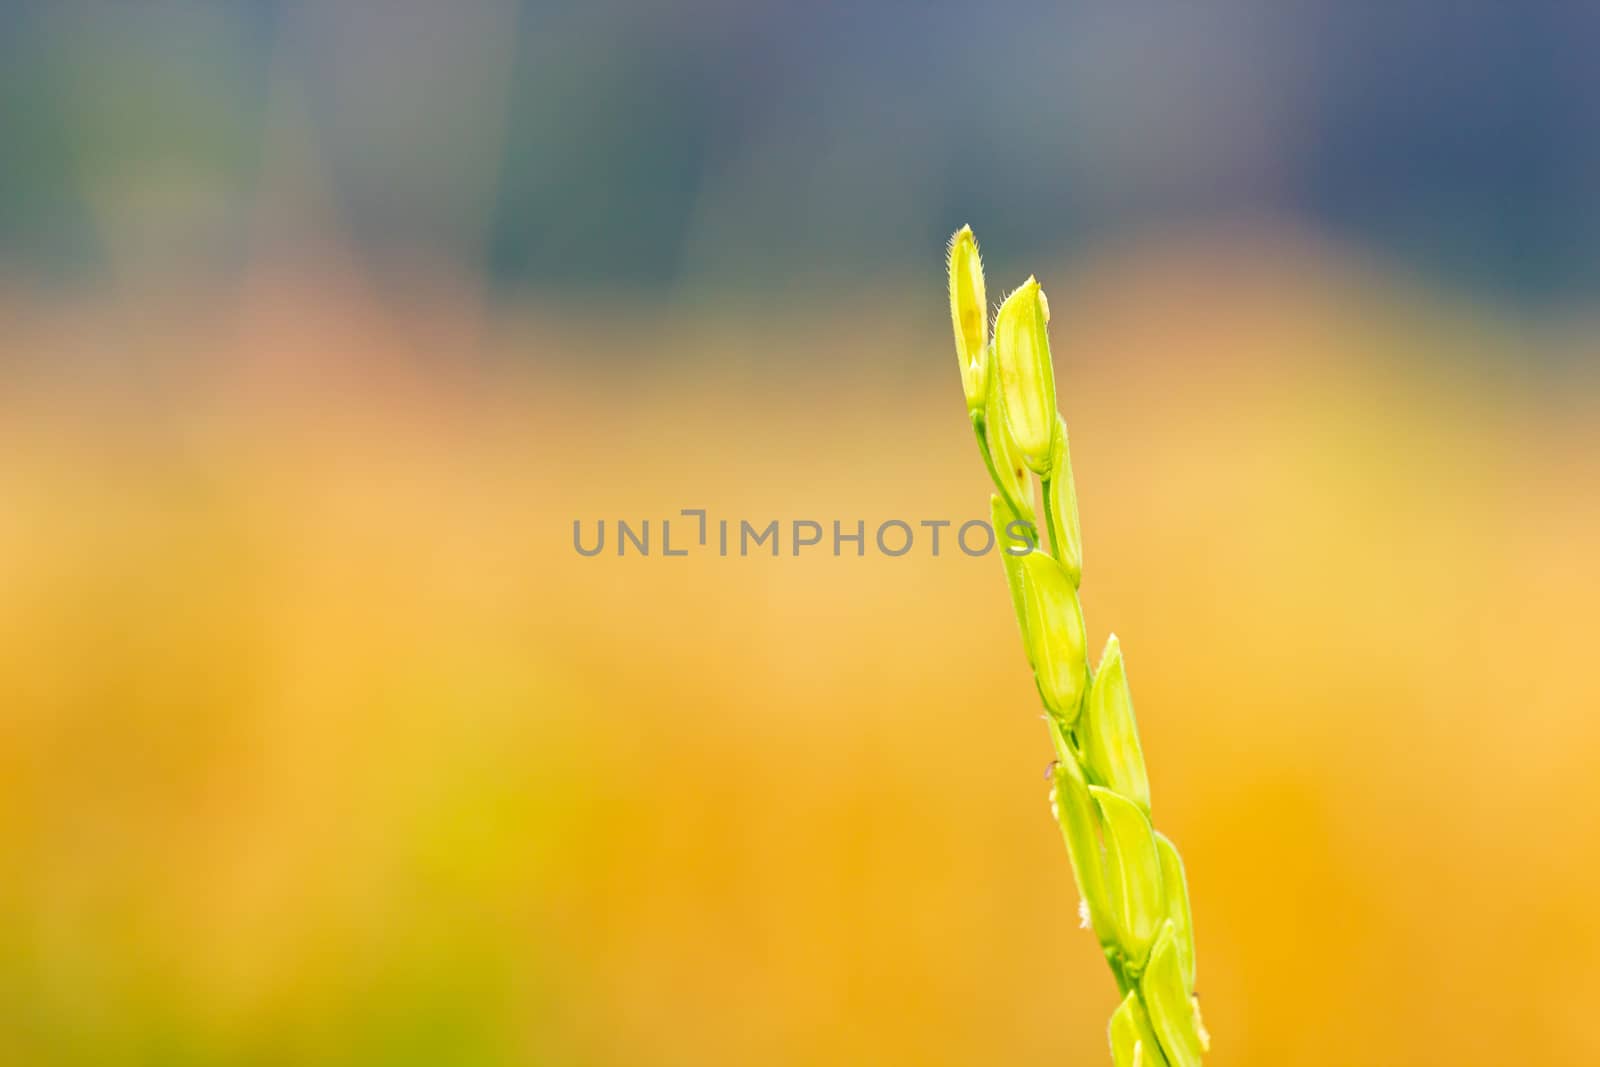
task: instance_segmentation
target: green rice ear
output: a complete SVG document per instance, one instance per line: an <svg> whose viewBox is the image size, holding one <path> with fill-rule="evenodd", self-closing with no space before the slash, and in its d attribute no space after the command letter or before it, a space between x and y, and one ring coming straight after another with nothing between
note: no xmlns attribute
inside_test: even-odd
<svg viewBox="0 0 1600 1067"><path fill-rule="evenodd" d="M1161 1051L1159 1040L1151 1027L1144 1007L1137 991L1130 991L1110 1019L1108 1035L1114 1067L1167 1067L1167 1062Z"/></svg>
<svg viewBox="0 0 1600 1067"><path fill-rule="evenodd" d="M1124 999L1111 1021L1109 1035L1117 1067L1195 1067L1209 1044L1194 995L1195 955L1186 873L1172 841L1154 832L1150 820L1150 789L1120 646L1114 634L1107 642L1097 674L1090 674L1081 602L1082 540L1066 423L1059 413L1048 337L1049 305L1034 277L1003 299L990 331L982 315L985 283L972 230L964 226L951 239L948 262L951 311L971 427L991 482L990 517L1025 650L1042 703L1056 762L1050 775L1052 811L1068 849L1086 923L1091 924ZM1040 515L1030 471L1042 479L1044 509ZM1048 534L1049 555L1041 542L1041 529Z"/></svg>
<svg viewBox="0 0 1600 1067"><path fill-rule="evenodd" d="M1148 814L1150 810L1150 789L1119 642L1114 633L1108 639L1090 690L1083 726L1084 755L1091 779L1134 801Z"/></svg>
<svg viewBox="0 0 1600 1067"><path fill-rule="evenodd" d="M1054 439L1054 451L1051 463L1050 490L1046 503L1053 520L1051 527L1056 541L1052 543L1051 550L1071 577L1075 586L1081 585L1082 563L1082 539L1075 485L1071 466L1069 440L1064 418L1057 414L1058 423Z"/></svg>
<svg viewBox="0 0 1600 1067"><path fill-rule="evenodd" d="M1011 554L1020 544L1007 533L1008 525L1016 520L1009 507L999 494L992 494L990 504L991 524L994 530L1017 623L1023 638L1024 648L1032 665L1032 648L1027 639L1027 624L1023 599L1021 571L1021 556Z"/></svg>
<svg viewBox="0 0 1600 1067"><path fill-rule="evenodd" d="M1011 433L1027 466L1041 476L1049 473L1057 418L1053 368L1047 334L1048 306L1036 280L1032 277L1005 298L996 316L994 362L1000 388L1004 391L1004 408Z"/></svg>
<svg viewBox="0 0 1600 1067"><path fill-rule="evenodd" d="M970 227L964 226L950 238L947 256L947 271L954 338L969 412L983 412L990 385L990 351L988 341L988 315L983 268L977 243Z"/></svg>
<svg viewBox="0 0 1600 1067"><path fill-rule="evenodd" d="M1160 859L1149 820L1136 804L1108 789L1090 785L1089 790L1101 811L1107 846L1107 888L1121 946L1129 969L1137 974L1143 967L1153 941L1166 919L1166 899L1163 890Z"/></svg>
<svg viewBox="0 0 1600 1067"><path fill-rule="evenodd" d="M1016 517L1024 519L1030 524L1034 522L1034 495L1029 473L1006 421L1002 393L1000 389L991 389L984 410L984 430L988 443L994 475L1002 492L1021 512Z"/></svg>
<svg viewBox="0 0 1600 1067"><path fill-rule="evenodd" d="M1059 722L1070 728L1077 719L1089 683L1085 641L1085 625L1077 592L1066 572L1057 561L1042 552L1034 552L1020 559L1020 569L1025 638L1030 647L1029 657L1042 700Z"/></svg>
<svg viewBox="0 0 1600 1067"><path fill-rule="evenodd" d="M1191 911L1184 864L1174 844L1163 833L1155 832L1155 838L1160 860L1167 905L1167 915L1173 926L1178 957L1187 993L1194 993L1196 978L1196 959Z"/></svg>
<svg viewBox="0 0 1600 1067"><path fill-rule="evenodd" d="M1178 953L1177 937L1173 923L1167 922L1152 947L1149 961L1140 983L1140 990L1153 1028L1172 1067L1199 1067L1208 1041L1204 1038L1196 1004L1186 988Z"/></svg>
<svg viewBox="0 0 1600 1067"><path fill-rule="evenodd" d="M1070 757L1056 761L1052 774L1051 809L1063 835L1087 922L1093 929L1103 948L1109 950L1117 947L1116 924L1107 896L1106 875L1097 828L1099 821L1097 810L1080 769Z"/></svg>

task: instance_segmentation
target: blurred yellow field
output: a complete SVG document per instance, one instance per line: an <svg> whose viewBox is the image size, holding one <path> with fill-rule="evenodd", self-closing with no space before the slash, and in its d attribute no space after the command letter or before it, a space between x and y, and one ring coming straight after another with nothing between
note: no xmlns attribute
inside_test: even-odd
<svg viewBox="0 0 1600 1067"><path fill-rule="evenodd" d="M655 518L702 506L716 519L967 519L986 515L985 478L969 447L937 289L806 299L774 316L752 307L610 314L594 305L497 310L445 285L403 303L330 279L326 285L264 278L238 305L58 297L19 287L0 296L0 357L11 361L0 422L0 1061L19 1064L156 1063L719 1065L1100 1063L1113 995L1087 934L1045 800L1048 747L993 557L578 556L571 522ZM1590 668L1600 593L1600 402L1591 332L1579 325L1510 323L1306 244L1197 242L1140 248L1045 275L1085 528L1090 646L1122 636L1162 821L1188 861L1216 1064L1582 1064L1599 1058L1600 890L1600 675ZM1515 360L1530 346L1559 355L1535 376Z"/></svg>

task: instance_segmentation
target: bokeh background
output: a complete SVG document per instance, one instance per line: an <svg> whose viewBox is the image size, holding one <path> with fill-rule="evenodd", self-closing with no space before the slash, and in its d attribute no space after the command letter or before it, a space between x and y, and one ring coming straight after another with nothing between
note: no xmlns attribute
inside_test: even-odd
<svg viewBox="0 0 1600 1067"><path fill-rule="evenodd" d="M981 518L987 484L969 441L943 300L943 240L969 221L985 244L992 296L1036 272L1051 295L1056 360L1083 508L1091 643L1115 629L1126 648L1162 825L1188 858L1214 1064L1588 1064L1600 1059L1600 676L1594 668L1600 581L1600 14L1580 4L842 4L708 1L0 4L0 1060L12 1064L651 1066L1101 1064L1114 988L1085 932L1041 778L1049 751L993 557L578 557L571 522L659 519L696 506L735 520Z"/></svg>

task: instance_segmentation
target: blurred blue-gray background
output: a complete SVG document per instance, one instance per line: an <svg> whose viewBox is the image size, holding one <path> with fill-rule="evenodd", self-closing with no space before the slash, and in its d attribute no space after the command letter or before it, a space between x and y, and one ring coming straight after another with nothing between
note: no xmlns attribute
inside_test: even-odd
<svg viewBox="0 0 1600 1067"><path fill-rule="evenodd" d="M447 257L504 285L556 288L824 285L924 270L929 249L960 219L1020 260L1151 230L1245 220L1304 226L1453 283L1520 301L1589 301L1600 277L1600 63L1600 10L1585 4L1340 3L1083 4L640 2L263 3L0 4L0 263L10 270L89 277L110 267L225 273L300 229L333 227L374 262Z"/></svg>

